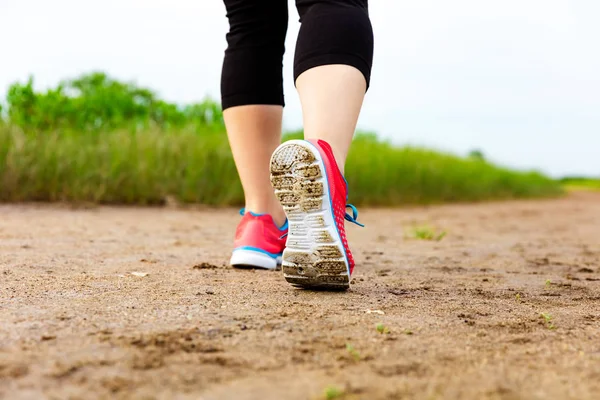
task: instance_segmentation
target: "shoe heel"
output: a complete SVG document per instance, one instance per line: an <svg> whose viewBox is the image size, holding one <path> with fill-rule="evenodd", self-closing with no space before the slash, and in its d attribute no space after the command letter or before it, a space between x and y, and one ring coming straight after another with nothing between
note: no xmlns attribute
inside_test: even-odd
<svg viewBox="0 0 600 400"><path fill-rule="evenodd" d="M285 143L278 147L271 158L271 180L275 193L285 212L289 223L289 230L286 247L282 259L282 268L285 279L291 284L298 287L334 290L345 290L349 288L349 271L344 249L339 233L334 222L325 168L318 150L306 141L293 140Z"/></svg>
<svg viewBox="0 0 600 400"><path fill-rule="evenodd" d="M235 268L246 269L258 268L262 269L275 270L280 262L280 258L273 258L268 255L252 250L239 249L233 251L230 261L230 265Z"/></svg>

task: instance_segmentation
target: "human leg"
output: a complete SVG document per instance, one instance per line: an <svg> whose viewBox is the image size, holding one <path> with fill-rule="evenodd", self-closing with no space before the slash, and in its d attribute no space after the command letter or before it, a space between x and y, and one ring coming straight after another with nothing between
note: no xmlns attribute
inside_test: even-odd
<svg viewBox="0 0 600 400"><path fill-rule="evenodd" d="M235 249L230 263L235 266L246 265L275 269L277 256L283 249L286 240L280 238L287 230L285 225L286 217L274 194L269 178L269 162L272 152L281 143L282 115L284 104L282 66L288 18L287 2L279 0L224 0L230 27L227 37L227 46L223 63L221 82L222 107L229 141L245 195L245 210L243 218L236 232Z"/></svg>
<svg viewBox="0 0 600 400"><path fill-rule="evenodd" d="M287 281L297 286L347 290L355 264L349 248L345 232L345 221L356 222L357 210L351 205L352 214L346 214L348 191L343 172L346 156L353 136L365 93L369 85L373 53L373 34L365 0L296 0L302 23L296 49L294 69L295 81L302 102L305 136L305 141L290 141L279 146L273 155L271 163L271 179L290 222L290 230L283 258L283 271Z"/></svg>

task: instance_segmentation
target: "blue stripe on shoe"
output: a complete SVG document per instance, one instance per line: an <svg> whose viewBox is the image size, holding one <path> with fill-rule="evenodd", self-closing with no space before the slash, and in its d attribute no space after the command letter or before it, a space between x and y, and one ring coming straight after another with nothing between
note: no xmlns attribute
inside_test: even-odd
<svg viewBox="0 0 600 400"><path fill-rule="evenodd" d="M286 219L285 224L280 227L277 228L281 231L284 231L288 229L289 225L287 218Z"/></svg>
<svg viewBox="0 0 600 400"><path fill-rule="evenodd" d="M276 259L282 255L282 253L271 253L259 248L250 246L244 246L236 248L235 247L234 251L241 250L246 250L258 252L266 255L274 259Z"/></svg>
<svg viewBox="0 0 600 400"><path fill-rule="evenodd" d="M250 211L248 211L248 213L255 217L259 217L268 214L262 213L257 213ZM244 216L246 212L246 210L247 209L244 208L240 209L239 214L242 216Z"/></svg>

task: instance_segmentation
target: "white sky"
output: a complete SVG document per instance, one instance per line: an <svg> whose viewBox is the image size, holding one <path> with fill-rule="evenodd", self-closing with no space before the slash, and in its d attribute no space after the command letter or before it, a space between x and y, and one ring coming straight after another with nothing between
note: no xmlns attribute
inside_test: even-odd
<svg viewBox="0 0 600 400"><path fill-rule="evenodd" d="M600 175L600 23L600 2L593 0L505 0L498 2L475 0L371 0L371 15L376 36L375 61L372 84L359 123L360 128L372 130L401 144L425 145L462 154L479 147L492 160L511 167L540 169L553 175L574 174ZM0 0L0 94L4 95L9 84L33 74L39 89L54 85L60 80L95 70L102 70L120 79L136 81L155 90L169 100L179 102L197 101L208 95L218 99L220 70L227 26L222 0ZM293 130L301 125L300 105L291 80L294 43L298 28L297 14L290 0L290 22L285 63L286 97L285 126Z"/></svg>

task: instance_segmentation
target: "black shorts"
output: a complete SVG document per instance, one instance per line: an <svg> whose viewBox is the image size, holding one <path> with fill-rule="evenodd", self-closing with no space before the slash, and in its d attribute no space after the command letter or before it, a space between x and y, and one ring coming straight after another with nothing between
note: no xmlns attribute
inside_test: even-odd
<svg viewBox="0 0 600 400"><path fill-rule="evenodd" d="M225 54L221 78L221 97L223 109L235 106L254 104L284 105L283 80L283 59L288 22L288 4L286 0L224 0L230 27L226 37L228 45ZM295 50L294 65L294 81L306 70L322 65L339 64L349 65L358 69L364 75L368 89L372 66L374 41L372 28L368 12L368 0L296 0L301 26Z"/></svg>

